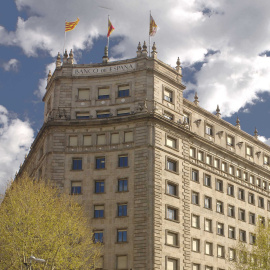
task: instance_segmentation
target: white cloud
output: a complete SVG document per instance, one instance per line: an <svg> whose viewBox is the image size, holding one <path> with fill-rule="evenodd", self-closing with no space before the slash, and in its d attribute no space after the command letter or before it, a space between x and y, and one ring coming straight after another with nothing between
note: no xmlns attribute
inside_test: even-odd
<svg viewBox="0 0 270 270"><path fill-rule="evenodd" d="M11 59L7 62L4 62L2 65L3 69L6 71L16 71L14 72L18 71L18 67L19 61L16 59Z"/></svg>
<svg viewBox="0 0 270 270"><path fill-rule="evenodd" d="M0 194L3 194L6 186L9 180L14 177L16 171L18 170L20 163L22 163L26 154L27 154L34 137L34 132L30 125L29 121L23 121L13 116L8 112L6 108L0 105L0 151L1 155L0 164L1 169L0 172Z"/></svg>
<svg viewBox="0 0 270 270"><path fill-rule="evenodd" d="M262 141L264 143L270 146L270 138L267 138L263 136L258 136L258 139Z"/></svg>

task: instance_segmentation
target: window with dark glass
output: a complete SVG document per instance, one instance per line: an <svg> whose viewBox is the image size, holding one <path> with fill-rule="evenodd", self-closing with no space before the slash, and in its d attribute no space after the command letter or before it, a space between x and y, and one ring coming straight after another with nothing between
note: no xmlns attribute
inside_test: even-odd
<svg viewBox="0 0 270 270"><path fill-rule="evenodd" d="M77 112L76 115L76 119L89 119L90 117L89 116L89 112Z"/></svg>
<svg viewBox="0 0 270 270"><path fill-rule="evenodd" d="M244 209L240 209L239 207L239 220L244 221L245 221L245 210Z"/></svg>
<svg viewBox="0 0 270 270"><path fill-rule="evenodd" d="M177 168L177 162L170 159L167 159L167 168L168 170L176 172Z"/></svg>
<svg viewBox="0 0 270 270"><path fill-rule="evenodd" d="M118 215L119 217L126 216L127 216L127 204L118 204Z"/></svg>
<svg viewBox="0 0 270 270"><path fill-rule="evenodd" d="M192 180L196 182L198 182L199 181L198 172L197 170L192 170Z"/></svg>
<svg viewBox="0 0 270 270"><path fill-rule="evenodd" d="M232 239L235 239L235 235L236 237L235 232L235 227L229 226L228 229L228 237Z"/></svg>
<svg viewBox="0 0 270 270"><path fill-rule="evenodd" d="M254 205L255 203L255 195L252 193L248 193L248 201L249 203Z"/></svg>
<svg viewBox="0 0 270 270"><path fill-rule="evenodd" d="M95 193L104 193L104 188L105 186L104 181L95 181Z"/></svg>
<svg viewBox="0 0 270 270"><path fill-rule="evenodd" d="M97 113L97 118L107 118L111 116L110 111L101 111L103 112L100 111L98 112Z"/></svg>
<svg viewBox="0 0 270 270"><path fill-rule="evenodd" d="M118 159L118 167L128 167L128 156L126 155L122 155L124 156L119 156Z"/></svg>
<svg viewBox="0 0 270 270"><path fill-rule="evenodd" d="M124 192L128 191L128 180L126 179L122 179L118 180L118 191L120 192Z"/></svg>
<svg viewBox="0 0 270 270"><path fill-rule="evenodd" d="M231 205L228 205L228 216L231 217L235 217L235 206Z"/></svg>
<svg viewBox="0 0 270 270"><path fill-rule="evenodd" d="M71 194L74 195L78 195L82 193L81 181L72 181L71 184Z"/></svg>
<svg viewBox="0 0 270 270"><path fill-rule="evenodd" d="M255 213L251 213L250 211L249 216L249 223L253 225L255 225L256 222Z"/></svg>
<svg viewBox="0 0 270 270"><path fill-rule="evenodd" d="M256 235L254 233L250 233L249 235L250 243L251 245L255 244L256 240Z"/></svg>
<svg viewBox="0 0 270 270"><path fill-rule="evenodd" d="M222 192L223 192L223 181L218 179L216 181L216 190Z"/></svg>
<svg viewBox="0 0 270 270"><path fill-rule="evenodd" d="M191 197L192 203L192 204L199 205L199 193L192 191Z"/></svg>
<svg viewBox="0 0 270 270"><path fill-rule="evenodd" d="M127 242L127 230L117 230L117 242Z"/></svg>
<svg viewBox="0 0 270 270"><path fill-rule="evenodd" d="M73 158L72 161L72 170L82 170L82 158Z"/></svg>
<svg viewBox="0 0 270 270"><path fill-rule="evenodd" d="M179 195L178 194L177 189L177 185L171 182L167 182L167 194L175 196Z"/></svg>
<svg viewBox="0 0 270 270"><path fill-rule="evenodd" d="M118 97L127 97L131 94L130 93L129 85L124 85L126 86L118 86Z"/></svg>
<svg viewBox="0 0 270 270"><path fill-rule="evenodd" d="M264 198L260 197L258 197L258 207L263 208L264 208Z"/></svg>
<svg viewBox="0 0 270 270"><path fill-rule="evenodd" d="M184 123L185 121L189 126L190 122L190 115L186 113L184 113L183 116Z"/></svg>
<svg viewBox="0 0 270 270"><path fill-rule="evenodd" d="M102 205L95 205L94 208L94 217L97 218L103 218L104 216L104 206Z"/></svg>
<svg viewBox="0 0 270 270"><path fill-rule="evenodd" d="M204 185L210 187L211 187L211 176L209 175L205 175L204 180Z"/></svg>
<svg viewBox="0 0 270 270"><path fill-rule="evenodd" d="M164 112L163 116L167 119L169 120L173 120L173 115L167 112Z"/></svg>
<svg viewBox="0 0 270 270"><path fill-rule="evenodd" d="M96 243L101 242L99 243L103 243L103 231L95 231L94 234L94 242Z"/></svg>
<svg viewBox="0 0 270 270"><path fill-rule="evenodd" d="M205 128L205 133L208 135L212 136L213 134L213 127L209 125L206 125Z"/></svg>
<svg viewBox="0 0 270 270"><path fill-rule="evenodd" d="M216 211L219 213L223 213L224 210L223 203L224 202L218 201L216 203Z"/></svg>
<svg viewBox="0 0 270 270"><path fill-rule="evenodd" d="M166 89L164 91L164 100L168 101L169 102L173 102L173 95L172 91L170 91Z"/></svg>
<svg viewBox="0 0 270 270"><path fill-rule="evenodd" d="M171 220L177 221L178 219L178 210L175 208L173 208L169 206L167 208L167 215L166 217Z"/></svg>
<svg viewBox="0 0 270 270"><path fill-rule="evenodd" d="M245 200L245 191L244 190L239 188L238 193L238 199L241 200Z"/></svg>
<svg viewBox="0 0 270 270"><path fill-rule="evenodd" d="M246 242L246 231L240 229L239 232L239 238L241 242Z"/></svg>
<svg viewBox="0 0 270 270"><path fill-rule="evenodd" d="M108 88L99 88L98 91L98 99L109 99L110 95L110 89Z"/></svg>
<svg viewBox="0 0 270 270"><path fill-rule="evenodd" d="M212 198L207 196L205 196L204 201L204 207L208 209L212 209Z"/></svg>
<svg viewBox="0 0 270 270"><path fill-rule="evenodd" d="M96 169L104 169L105 167L105 157L100 157L96 158Z"/></svg>
<svg viewBox="0 0 270 270"><path fill-rule="evenodd" d="M127 109L121 109L117 110L117 116L122 116L131 114L130 113L130 109L129 108Z"/></svg>
<svg viewBox="0 0 270 270"><path fill-rule="evenodd" d="M217 223L217 234L220 235L224 235L224 224L222 223Z"/></svg>
<svg viewBox="0 0 270 270"><path fill-rule="evenodd" d="M233 196L234 196L234 185L228 184L227 193L228 195Z"/></svg>

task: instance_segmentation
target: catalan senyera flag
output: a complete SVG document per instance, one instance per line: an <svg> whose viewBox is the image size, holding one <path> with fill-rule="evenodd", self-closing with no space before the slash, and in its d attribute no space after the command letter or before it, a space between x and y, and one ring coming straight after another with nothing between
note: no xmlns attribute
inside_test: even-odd
<svg viewBox="0 0 270 270"><path fill-rule="evenodd" d="M108 21L108 30L107 39L115 29L112 24L109 18Z"/></svg>
<svg viewBox="0 0 270 270"><path fill-rule="evenodd" d="M157 25L154 20L152 16L150 14L150 25L149 32L149 36L154 36L156 34L157 30Z"/></svg>
<svg viewBox="0 0 270 270"><path fill-rule="evenodd" d="M65 22L65 32L67 32L73 30L79 22L80 21L78 17L77 20L73 22Z"/></svg>

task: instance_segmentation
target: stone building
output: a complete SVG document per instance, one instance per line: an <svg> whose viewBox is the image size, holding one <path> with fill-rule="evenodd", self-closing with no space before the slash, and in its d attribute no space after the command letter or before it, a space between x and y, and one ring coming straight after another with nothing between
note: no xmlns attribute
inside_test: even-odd
<svg viewBox="0 0 270 270"><path fill-rule="evenodd" d="M109 63L106 48L102 63L81 65L73 63L73 53L65 54L62 62L58 54L54 74L49 73L46 93L43 99L45 104L44 123L32 145L31 150L20 169L19 174L26 172L32 176L52 179L64 192L76 195L79 201L84 204L91 219L95 240L104 242L104 254L97 269L168 270L216 270L229 269L229 261L235 258L234 247L239 239L250 246L254 241L253 229L257 219L264 223L269 216L270 207L269 186L270 172L269 168L270 148L258 140L257 132L252 136L242 131L238 119L235 126L221 119L219 107L216 114L212 114L200 107L197 95L194 102L184 99L181 68L179 58L175 69L157 59L155 44L149 57L145 43L138 46L136 58Z"/></svg>

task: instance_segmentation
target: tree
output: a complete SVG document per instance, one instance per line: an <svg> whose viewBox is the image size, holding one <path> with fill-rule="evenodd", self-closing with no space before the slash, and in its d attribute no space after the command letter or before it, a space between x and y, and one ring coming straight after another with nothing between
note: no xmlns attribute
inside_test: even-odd
<svg viewBox="0 0 270 270"><path fill-rule="evenodd" d="M236 248L236 260L232 264L232 269L243 270L270 270L270 222L266 226L260 217L257 222L256 228L254 234L252 234L253 238L255 242L251 247L239 242Z"/></svg>
<svg viewBox="0 0 270 270"><path fill-rule="evenodd" d="M93 236L82 206L76 202L75 197L60 193L58 189L51 184L42 180L37 181L26 176L15 180L8 188L3 201L0 207L0 269L29 269L30 257L45 259L45 263L37 262L31 259L31 263L34 269L42 269L46 270L53 269L94 269L96 264L100 258L101 244L93 242Z"/></svg>

